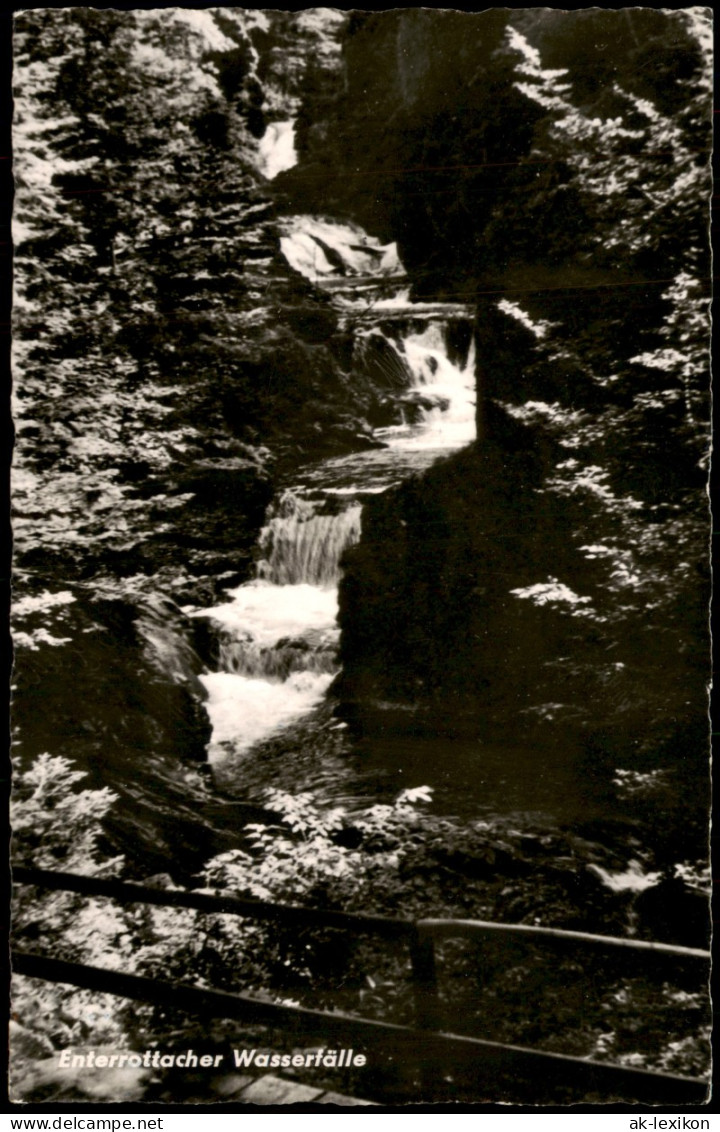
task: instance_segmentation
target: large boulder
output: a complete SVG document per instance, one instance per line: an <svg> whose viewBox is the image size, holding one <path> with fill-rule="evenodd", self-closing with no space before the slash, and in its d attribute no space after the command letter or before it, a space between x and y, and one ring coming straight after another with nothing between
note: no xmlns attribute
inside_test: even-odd
<svg viewBox="0 0 720 1132"><path fill-rule="evenodd" d="M86 774L81 787L109 787L119 798L106 820L106 831L115 848L141 860L145 868L202 857L227 842L227 834L218 835L216 818L223 805L207 798L204 783L206 748L212 731L205 705L206 693L199 677L204 668L193 643L194 623L170 599L157 595L135 596L119 587L88 593L80 586L63 591L31 595L18 600L13 714L16 752L21 766L27 766L43 751L68 758Z"/></svg>

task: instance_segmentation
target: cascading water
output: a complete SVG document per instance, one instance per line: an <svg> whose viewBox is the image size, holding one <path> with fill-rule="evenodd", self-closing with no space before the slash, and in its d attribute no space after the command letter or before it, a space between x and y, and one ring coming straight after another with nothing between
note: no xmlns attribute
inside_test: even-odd
<svg viewBox="0 0 720 1132"><path fill-rule="evenodd" d="M417 396L408 403L412 409L414 420L419 426L414 432L407 436L407 419L404 426L379 430L378 434L406 448L428 448L451 449L463 446L475 439L475 344L472 338L465 363L460 368L448 360L442 324L431 321L421 333L411 334L402 340L401 349L413 378L411 390Z"/></svg>
<svg viewBox="0 0 720 1132"><path fill-rule="evenodd" d="M213 731L209 754L216 789L236 798L261 797L270 785L291 791L311 789L332 803L369 805L379 797L390 799L403 787L431 784L437 806L449 813L494 821L498 814L512 815L522 829L555 814L565 820L601 819L607 802L604 783L578 771L578 756L568 751L490 741L458 740L439 758L437 738L391 730L368 737L347 731L343 722L315 713L338 669L337 588L343 553L359 539L364 501L425 470L449 452L475 439L475 376L474 311L456 304L410 303L394 245L382 246L355 226L309 217L286 219L284 251L292 265L330 295L343 330L353 338L352 369L380 390L390 419L375 429L384 446L326 459L299 469L272 502L259 538L255 579L229 592L224 604L194 613L212 623L218 646L217 672L204 676ZM612 884L640 883L634 872L618 870Z"/></svg>
<svg viewBox="0 0 720 1132"><path fill-rule="evenodd" d="M295 125L293 120L270 123L258 146L259 169L270 181L280 173L294 166L297 161L297 155L295 149Z"/></svg>
<svg viewBox="0 0 720 1132"><path fill-rule="evenodd" d="M320 702L336 671L337 626L337 589L343 552L360 538L363 495L379 492L433 462L439 455L472 441L475 436L475 354L472 334L460 365L449 360L447 341L448 318L470 320L466 308L409 303L395 244L383 246L356 226L310 217L295 217L285 222L281 245L288 262L301 274L330 291L345 328L354 333L359 359L372 352L394 400L398 423L377 430L383 448L329 460L305 471L299 481L284 489L270 507L259 540L255 579L229 592L227 603L193 613L210 620L218 635L218 671L204 677L213 732L209 756L212 764L240 754L304 715Z"/></svg>
<svg viewBox="0 0 720 1132"><path fill-rule="evenodd" d="M360 537L360 507L349 502L334 513L325 513L326 501L305 499L286 490L271 508L258 545L264 556L257 564L255 580L229 592L229 602L197 614L207 616L219 629L219 672L202 677L209 695L209 711L213 727L210 761L225 753L240 753L318 704L335 671L337 592L340 559L344 550Z"/></svg>
<svg viewBox="0 0 720 1132"><path fill-rule="evenodd" d="M331 586L337 583L341 553L359 538L361 507L357 506L348 507L336 514L321 512L313 501L298 498L290 491L285 491L271 509L268 522L261 533L259 545L264 556L258 565L258 577L280 586L305 582L318 586Z"/></svg>

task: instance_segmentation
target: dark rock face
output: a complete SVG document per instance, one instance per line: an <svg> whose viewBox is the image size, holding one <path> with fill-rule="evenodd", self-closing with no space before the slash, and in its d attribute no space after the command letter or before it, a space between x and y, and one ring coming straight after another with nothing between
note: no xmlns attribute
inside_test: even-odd
<svg viewBox="0 0 720 1132"><path fill-rule="evenodd" d="M150 870L163 861L176 861L183 868L231 845L239 811L236 805L225 814L223 804L206 793L203 771L211 728L204 704L207 695L198 677L204 667L192 644L194 625L172 601L158 597L134 597L107 590L92 597L80 587L45 600L21 604L18 616L13 714L18 741L14 750L21 766L28 766L43 751L66 757L87 776L81 783L88 787L108 787L120 798L104 823L114 851L124 852Z"/></svg>
<svg viewBox="0 0 720 1132"><path fill-rule="evenodd" d="M496 436L447 459L425 474L366 504L361 544L346 553L340 595L342 673L333 686L338 712L361 738L399 734L458 738L537 750L539 775L550 752L585 767L591 779L610 783L618 773L662 778L670 767L679 797L670 786L661 799L636 799L635 822L649 824L658 856L704 855L706 841L707 725L704 685L705 654L688 643L703 640L707 590L698 577L688 589L669 576L653 588L657 604L649 610L642 587L634 594L613 587L612 564L581 550L608 533L607 519L584 500L554 495L543 487L548 468L515 422L495 423ZM657 829L656 805L661 804L665 829ZM452 760L452 743L441 757Z"/></svg>
<svg viewBox="0 0 720 1132"><path fill-rule="evenodd" d="M341 592L342 655L344 670L337 689L358 705L365 699L431 707L431 726L447 731L508 729L529 735L541 721L563 719L584 731L627 726L631 716L637 729L630 746L643 736L648 747L657 725L647 721L649 703L673 705L687 726L688 710L682 707L702 670L703 658L695 665L683 646L683 630L672 608L678 595L665 594L664 611L649 617L642 598L626 598L622 612L608 583L608 564L582 552L603 517L586 504L542 489L549 469L540 446L518 422L494 420L494 437L440 463L435 469L366 504L361 544L346 554ZM680 616L700 632L705 592L700 585L693 597L696 607L693 617L683 595ZM694 711L702 704L702 688L695 687Z"/></svg>
<svg viewBox="0 0 720 1132"><path fill-rule="evenodd" d="M343 674L335 686L343 711L368 728L489 735L504 732L529 741L540 732L610 765L620 756L646 768L671 748L703 777L706 745L707 590L704 483L707 454L705 224L707 101L678 93L688 74L702 87L698 41L683 16L646 10L611 12L496 11L469 16L449 11L407 10L352 15L343 52L344 88L322 103L308 99L302 163L282 176L283 187L310 209L320 202L397 242L416 295L476 303L478 444L366 506L361 545L348 554L341 598ZM642 120L644 99L673 134L684 167L698 172L689 196L673 205L680 229L668 233L663 211L676 189ZM608 188L619 167L632 172L626 184ZM658 262L664 277L695 282L657 286ZM377 421L390 420L389 406L378 403Z"/></svg>
<svg viewBox="0 0 720 1132"><path fill-rule="evenodd" d="M488 123L488 78L492 57L501 42L508 15L500 11L473 15L458 12L407 9L381 13L353 12L343 44L343 85L330 104L306 98L299 138L302 165L282 176L282 185L298 200L311 206L322 195L333 214L351 216L369 230L398 242L403 262L411 269L420 266L432 273L439 254L433 215L432 190L442 194L457 178L457 169L450 169L463 136L471 149ZM465 215L465 237L474 237ZM440 196L436 203L441 211L448 202ZM522 147L526 126L516 143Z"/></svg>
<svg viewBox="0 0 720 1132"><path fill-rule="evenodd" d="M547 163L536 152L534 165L526 166L544 110L518 89L529 73L518 74L508 37L512 29L524 36L531 50L539 51L543 67L557 70L557 81L572 83L574 102L590 117L608 118L625 110L614 84L654 104L664 115L679 112L683 101L682 80L697 71L699 49L682 17L650 10L566 12L545 9L491 10L480 13L406 8L387 12L352 12L342 44L342 81L332 94L325 88L317 98L307 89L298 126L301 164L281 176L280 183L305 210L323 209L356 220L385 239L395 239L418 295L454 294L471 302L478 288L528 287L528 267L535 266L537 286L547 286L560 265L592 282L593 264L581 253L588 226L583 205L560 159Z"/></svg>

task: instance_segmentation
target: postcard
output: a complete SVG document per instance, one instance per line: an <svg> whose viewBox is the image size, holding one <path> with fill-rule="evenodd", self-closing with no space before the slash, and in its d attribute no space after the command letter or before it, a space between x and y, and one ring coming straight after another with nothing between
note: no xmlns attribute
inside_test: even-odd
<svg viewBox="0 0 720 1132"><path fill-rule="evenodd" d="M709 8L270 10L221 6L155 9L37 8L16 13L14 33L14 386L13 965L10 1090L14 1104L317 1106L707 1104L709 1069L709 720L708 548L711 27Z"/></svg>

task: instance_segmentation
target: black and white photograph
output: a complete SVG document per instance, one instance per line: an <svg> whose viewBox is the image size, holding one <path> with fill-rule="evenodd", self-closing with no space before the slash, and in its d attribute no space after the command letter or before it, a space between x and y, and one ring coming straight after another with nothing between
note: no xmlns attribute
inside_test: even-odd
<svg viewBox="0 0 720 1132"><path fill-rule="evenodd" d="M710 8L269 9L232 7L99 8L77 6L16 10L13 33L13 533L11 1102L17 1106L173 1106L190 1112L301 1105L319 1111L425 1107L707 1106L710 1076L710 580L709 551L712 28Z"/></svg>

